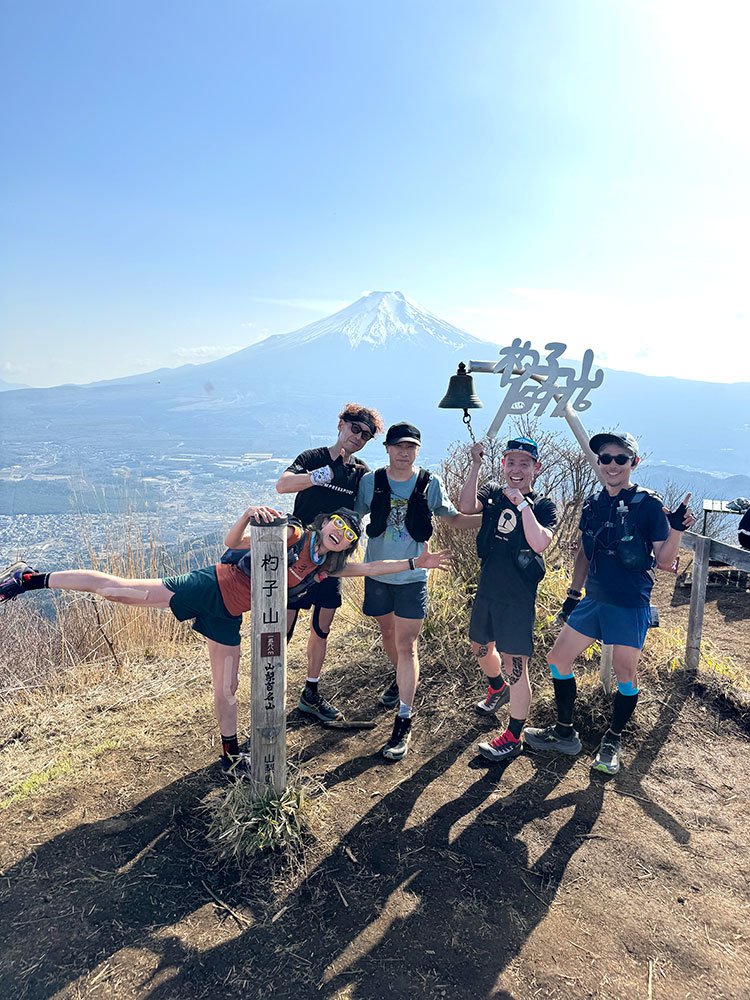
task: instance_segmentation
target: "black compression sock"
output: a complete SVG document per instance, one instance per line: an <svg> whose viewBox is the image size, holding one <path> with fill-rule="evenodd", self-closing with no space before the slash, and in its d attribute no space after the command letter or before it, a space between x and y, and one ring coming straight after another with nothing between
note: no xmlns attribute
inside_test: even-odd
<svg viewBox="0 0 750 1000"><path fill-rule="evenodd" d="M23 573L21 580L22 591L29 591L42 589L46 589L48 586L49 573Z"/></svg>
<svg viewBox="0 0 750 1000"><path fill-rule="evenodd" d="M620 734L631 717L636 707L638 699L638 693L631 695L625 695L617 691L614 698L611 732L615 734Z"/></svg>
<svg viewBox="0 0 750 1000"><path fill-rule="evenodd" d="M225 758L235 758L239 756L239 748L237 736L235 734L231 736L226 736L222 735L222 753Z"/></svg>
<svg viewBox="0 0 750 1000"><path fill-rule="evenodd" d="M309 677L306 681L304 692L304 696L307 701L311 703L317 702L319 695L318 680L311 680Z"/></svg>
<svg viewBox="0 0 750 1000"><path fill-rule="evenodd" d="M497 677L488 677L488 682L490 689L494 692L498 692L503 690L506 685L506 683L500 673Z"/></svg>
<svg viewBox="0 0 750 1000"><path fill-rule="evenodd" d="M564 735L569 735L572 730L573 710L577 689L575 677L571 677L562 679L553 677L553 681L557 710L558 727L567 728L568 732Z"/></svg>
<svg viewBox="0 0 750 1000"><path fill-rule="evenodd" d="M507 728L516 739L520 738L522 730L526 720L524 719L518 719L511 717Z"/></svg>

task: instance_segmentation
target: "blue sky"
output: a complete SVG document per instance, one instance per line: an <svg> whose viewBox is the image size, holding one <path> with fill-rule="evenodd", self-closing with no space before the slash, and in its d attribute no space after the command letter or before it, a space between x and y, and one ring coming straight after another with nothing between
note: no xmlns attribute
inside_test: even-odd
<svg viewBox="0 0 750 1000"><path fill-rule="evenodd" d="M598 362L612 367L720 381L749 380L750 117L745 109L750 77L744 46L750 22L747 3L589 0L338 2L287 0L204 3L45 0L5 7L1 47L4 155L0 180L4 232L0 379L38 385L87 381L216 357L270 334L295 329L374 289L400 289L427 308L478 335L506 343L516 335L568 341L572 354L593 346Z"/></svg>

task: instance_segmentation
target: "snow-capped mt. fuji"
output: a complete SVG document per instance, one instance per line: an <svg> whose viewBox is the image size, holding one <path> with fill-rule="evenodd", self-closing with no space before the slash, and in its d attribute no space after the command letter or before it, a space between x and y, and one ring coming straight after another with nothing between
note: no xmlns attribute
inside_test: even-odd
<svg viewBox="0 0 750 1000"><path fill-rule="evenodd" d="M400 291L373 291L336 313L290 334L271 337L262 342L266 350L295 348L322 340L343 342L351 348L388 349L400 342L416 347L433 346L437 343L449 349L458 349L469 344L477 344L476 339L424 309Z"/></svg>
<svg viewBox="0 0 750 1000"><path fill-rule="evenodd" d="M17 423L27 437L59 433L61 442L76 441L81 451L100 446L102 435L111 436L112 444L138 450L190 448L223 454L253 450L287 452L327 439L335 429L339 410L349 400L379 409L387 423L405 419L426 428L439 412L445 432L427 435L431 447L438 448L461 426L436 407L459 361L493 357L497 349L437 317L397 291L369 293L333 315L286 334L278 334L215 361L160 370L113 381L15 392Z"/></svg>

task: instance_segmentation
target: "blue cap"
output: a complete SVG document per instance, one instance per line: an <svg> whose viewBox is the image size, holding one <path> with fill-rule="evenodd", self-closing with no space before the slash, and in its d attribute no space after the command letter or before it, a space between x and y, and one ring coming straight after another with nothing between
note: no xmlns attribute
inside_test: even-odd
<svg viewBox="0 0 750 1000"><path fill-rule="evenodd" d="M538 445L534 440L523 436L509 440L503 452L503 456L514 451L520 451L530 454L536 460L538 460Z"/></svg>

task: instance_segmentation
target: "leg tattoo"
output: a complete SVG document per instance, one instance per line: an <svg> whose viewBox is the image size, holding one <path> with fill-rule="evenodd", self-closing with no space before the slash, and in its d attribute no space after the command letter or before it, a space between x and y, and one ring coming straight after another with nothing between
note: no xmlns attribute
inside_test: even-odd
<svg viewBox="0 0 750 1000"><path fill-rule="evenodd" d="M511 658L512 662L512 668L507 680L510 685L515 685L521 677L523 673L523 658L518 656L514 656Z"/></svg>

